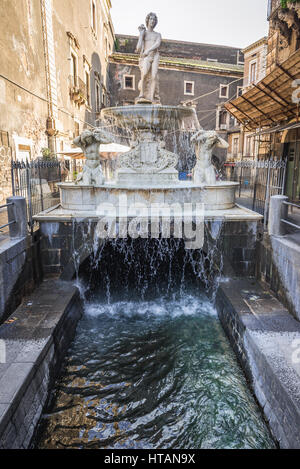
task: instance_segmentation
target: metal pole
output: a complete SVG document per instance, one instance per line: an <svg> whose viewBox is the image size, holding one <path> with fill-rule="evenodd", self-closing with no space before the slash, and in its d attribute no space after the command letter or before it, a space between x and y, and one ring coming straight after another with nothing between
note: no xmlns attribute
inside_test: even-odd
<svg viewBox="0 0 300 469"><path fill-rule="evenodd" d="M40 164L41 163L37 162L38 167L39 179L40 188L40 192L41 208L43 212L44 210L43 193L41 178Z"/></svg>
<svg viewBox="0 0 300 469"><path fill-rule="evenodd" d="M268 222L269 203L270 191L270 171L271 161L273 160L269 160L268 163L267 183L266 194L264 212L264 229L266 229Z"/></svg>
<svg viewBox="0 0 300 469"><path fill-rule="evenodd" d="M14 163L12 158L11 160L11 173L12 189L12 193L14 197L15 195L15 190L14 175Z"/></svg>
<svg viewBox="0 0 300 469"><path fill-rule="evenodd" d="M31 186L30 169L31 168L27 160L26 169L26 174L27 194L28 198L29 218L29 223L30 227L31 235L33 234L33 226L32 209L32 205Z"/></svg>

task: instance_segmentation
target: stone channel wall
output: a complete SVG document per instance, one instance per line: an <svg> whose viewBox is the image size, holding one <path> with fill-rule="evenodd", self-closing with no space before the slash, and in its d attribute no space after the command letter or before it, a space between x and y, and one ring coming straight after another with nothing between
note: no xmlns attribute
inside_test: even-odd
<svg viewBox="0 0 300 469"><path fill-rule="evenodd" d="M299 238L294 240L292 235L282 237L270 236L265 232L263 239L258 244L257 270L259 280L268 285L277 298L281 301L298 320L300 320L300 259Z"/></svg>
<svg viewBox="0 0 300 469"><path fill-rule="evenodd" d="M32 237L12 239L8 237L0 244L0 323L8 317L18 306L24 297L32 292L36 286L41 283L43 276L42 265L40 251L40 232L36 231Z"/></svg>
<svg viewBox="0 0 300 469"><path fill-rule="evenodd" d="M6 350L6 358L5 363L0 364L0 449L25 449L29 447L32 440L55 378L59 372L62 361L73 338L77 323L82 313L82 307L77 289L70 283L50 279L46 281L15 311L11 322L0 327L0 339Z"/></svg>
<svg viewBox="0 0 300 469"><path fill-rule="evenodd" d="M290 449L300 449L300 394L299 379L300 371L299 360L295 360L295 346L300 340L300 324L291 316L286 308L272 295L268 289L263 288L254 280L233 278L221 284L216 299L216 304L220 320L227 335L251 385L254 393L262 409L274 437L281 448Z"/></svg>

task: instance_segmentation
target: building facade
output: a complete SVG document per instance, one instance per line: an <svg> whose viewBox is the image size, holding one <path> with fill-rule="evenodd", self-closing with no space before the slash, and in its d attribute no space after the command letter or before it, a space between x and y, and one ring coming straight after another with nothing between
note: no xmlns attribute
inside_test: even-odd
<svg viewBox="0 0 300 469"><path fill-rule="evenodd" d="M10 158L25 161L40 157L46 148L49 154L66 153L72 146L73 139L85 128L95 126L102 107L109 105L108 86L108 58L114 48L114 32L110 15L111 4L109 0L25 0L3 0L2 21L6 26L0 29L0 41L1 45L0 68L0 203L11 193L10 170Z"/></svg>
<svg viewBox="0 0 300 469"><path fill-rule="evenodd" d="M286 8L282 8L281 0L269 0L268 7L269 31L267 42L266 76L255 82L238 98L227 103L225 107L242 126L242 131L247 132L249 137L253 138L255 142L255 150L252 155L256 158L271 158L278 161L285 160L287 165L283 191L294 201L299 202L300 198L300 130L299 113L300 91L299 83L300 71L300 4L287 1ZM242 157L248 156L243 148Z"/></svg>
<svg viewBox="0 0 300 469"><path fill-rule="evenodd" d="M259 81L265 77L266 73L266 66L268 46L268 37L264 37L254 43L243 49L244 59L244 73L243 86L241 94L244 94L256 85ZM257 155L258 147L252 132L247 131L247 129L240 125L236 125L228 131L228 141L229 145L226 164L229 165L242 158L253 158Z"/></svg>

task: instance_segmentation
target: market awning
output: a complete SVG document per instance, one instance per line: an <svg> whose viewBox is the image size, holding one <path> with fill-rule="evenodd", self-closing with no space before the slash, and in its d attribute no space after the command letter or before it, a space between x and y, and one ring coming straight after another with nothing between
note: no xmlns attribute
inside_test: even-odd
<svg viewBox="0 0 300 469"><path fill-rule="evenodd" d="M285 62L276 65L275 69L259 82L254 84L252 88L241 96L225 104L225 108L241 123L246 126L247 129L252 130L259 128L274 126L290 121L298 117L298 104L292 101L292 96L296 89L293 85L294 80L300 79L300 49L293 53ZM297 94L300 98L300 93Z"/></svg>
<svg viewBox="0 0 300 469"><path fill-rule="evenodd" d="M281 132L286 130L290 130L298 128L300 128L300 120L299 122L295 122L284 125L275 126L275 127L264 129L260 131L255 132L251 134L248 134L248 136L256 136L269 134L277 132Z"/></svg>

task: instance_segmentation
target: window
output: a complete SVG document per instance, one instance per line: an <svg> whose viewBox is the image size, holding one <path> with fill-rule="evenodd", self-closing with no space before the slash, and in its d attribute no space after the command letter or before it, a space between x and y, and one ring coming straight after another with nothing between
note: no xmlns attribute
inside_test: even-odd
<svg viewBox="0 0 300 469"><path fill-rule="evenodd" d="M238 155L239 143L239 139L240 138L237 137L233 138L233 157L237 157Z"/></svg>
<svg viewBox="0 0 300 469"><path fill-rule="evenodd" d="M229 85L222 85L221 83L220 87L220 91L219 96L221 98L227 98L228 100L229 94Z"/></svg>
<svg viewBox="0 0 300 469"><path fill-rule="evenodd" d="M125 89L129 89L134 90L135 88L135 77L132 75L124 75L123 78L123 88Z"/></svg>
<svg viewBox="0 0 300 469"><path fill-rule="evenodd" d="M184 94L187 95L194 95L194 82L186 81L184 83Z"/></svg>
<svg viewBox="0 0 300 469"><path fill-rule="evenodd" d="M253 62L251 62L249 66L249 84L251 84L255 82L256 80L257 62L255 61Z"/></svg>
<svg viewBox="0 0 300 469"><path fill-rule="evenodd" d="M31 160L32 152L32 144L33 144L31 140L26 138L15 136L13 137L14 141L16 150L16 160L26 162L27 160L29 161Z"/></svg>
<svg viewBox="0 0 300 469"><path fill-rule="evenodd" d="M237 53L237 64L240 65L244 65L243 55L242 54L240 50L238 50Z"/></svg>
<svg viewBox="0 0 300 469"><path fill-rule="evenodd" d="M226 130L227 128L227 111L223 109L219 111L219 117L218 128L221 130Z"/></svg>
<svg viewBox="0 0 300 469"><path fill-rule="evenodd" d="M96 112L100 112L101 108L101 100L100 89L100 85L98 81L96 81L95 86L96 103Z"/></svg>
<svg viewBox="0 0 300 469"><path fill-rule="evenodd" d="M95 1L93 0L91 0L91 25L92 29L96 34L96 8Z"/></svg>
<svg viewBox="0 0 300 469"><path fill-rule="evenodd" d="M108 40L106 36L105 38L105 56L107 59L108 55Z"/></svg>
<svg viewBox="0 0 300 469"><path fill-rule="evenodd" d="M88 71L85 71L85 77L86 93L86 97L87 105L90 106L90 75Z"/></svg>
<svg viewBox="0 0 300 469"><path fill-rule="evenodd" d="M254 156L252 155L253 145L253 141L252 137L248 136L246 138L246 156Z"/></svg>
<svg viewBox="0 0 300 469"><path fill-rule="evenodd" d="M103 86L102 87L102 106L105 107L106 107L106 92Z"/></svg>
<svg viewBox="0 0 300 469"><path fill-rule="evenodd" d="M80 134L80 125L78 121L74 121L74 136L75 136L74 138L78 137Z"/></svg>
<svg viewBox="0 0 300 469"><path fill-rule="evenodd" d="M71 54L71 72L72 82L72 86L77 86L77 57L72 51Z"/></svg>
<svg viewBox="0 0 300 469"><path fill-rule="evenodd" d="M237 88L237 97L240 97L242 95L243 91L243 87L239 86Z"/></svg>

